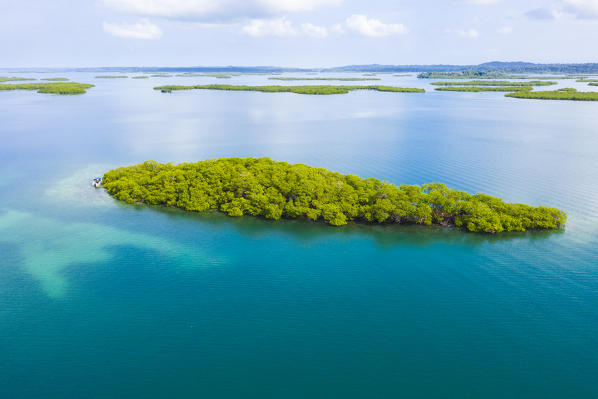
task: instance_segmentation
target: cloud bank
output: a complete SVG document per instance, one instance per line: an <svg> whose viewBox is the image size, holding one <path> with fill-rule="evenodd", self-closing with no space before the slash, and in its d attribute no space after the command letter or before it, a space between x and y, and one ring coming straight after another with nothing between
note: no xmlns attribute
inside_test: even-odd
<svg viewBox="0 0 598 399"><path fill-rule="evenodd" d="M598 18L598 0L563 0L564 6L564 11L572 14L578 18L583 19L589 19Z"/></svg>
<svg viewBox="0 0 598 399"><path fill-rule="evenodd" d="M386 24L376 19L370 18L366 15L362 14L355 14L346 19L346 26L351 30L366 36L375 37L379 37L393 35L399 35L406 34L408 31L407 27L402 24Z"/></svg>
<svg viewBox="0 0 598 399"><path fill-rule="evenodd" d="M281 37L288 36L293 36L297 34L297 32L290 21L283 17L282 18L270 19L271 20L257 19L252 20L242 28L242 32L250 36L256 37L269 36L277 36Z"/></svg>
<svg viewBox="0 0 598 399"><path fill-rule="evenodd" d="M212 20L231 20L241 18L260 18L276 16L286 13L292 13L304 11L312 11L321 7L330 6L339 6L343 0L245 0L241 1L235 0L101 0L104 5L116 11L137 15L187 20L207 21Z"/></svg>
<svg viewBox="0 0 598 399"><path fill-rule="evenodd" d="M547 6L527 11L524 15L531 19L544 20L549 20L558 19L568 15L578 19L598 19L598 0L562 0L552 6Z"/></svg>

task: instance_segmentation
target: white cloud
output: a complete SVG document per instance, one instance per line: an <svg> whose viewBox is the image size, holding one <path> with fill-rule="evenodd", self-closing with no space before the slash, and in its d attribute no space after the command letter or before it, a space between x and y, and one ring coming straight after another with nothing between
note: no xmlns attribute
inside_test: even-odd
<svg viewBox="0 0 598 399"><path fill-rule="evenodd" d="M348 28L361 34L366 36L377 37L402 34L406 34L409 30L402 24L386 24L376 19L370 18L363 14L356 14L346 19L346 24Z"/></svg>
<svg viewBox="0 0 598 399"><path fill-rule="evenodd" d="M581 19L585 19L598 18L598 0L563 0L564 8L565 11L570 13Z"/></svg>
<svg viewBox="0 0 598 399"><path fill-rule="evenodd" d="M512 33L513 32L513 28L510 26L501 26L503 27L499 28L497 32L502 35L508 35Z"/></svg>
<svg viewBox="0 0 598 399"><path fill-rule="evenodd" d="M293 26L291 21L283 17L281 18L269 19L254 19L252 20L242 28L242 32L248 35L256 37L269 36L277 36L281 37L286 36L292 36L297 34L296 30Z"/></svg>
<svg viewBox="0 0 598 399"><path fill-rule="evenodd" d="M334 33L341 34L345 33L345 31L342 25L340 24L334 24L330 29L330 31Z"/></svg>
<svg viewBox="0 0 598 399"><path fill-rule="evenodd" d="M558 3L548 6L538 8L527 11L524 15L529 18L540 20L550 20L563 18L568 15L580 19L598 19L598 0L560 0Z"/></svg>
<svg viewBox="0 0 598 399"><path fill-rule="evenodd" d="M461 37L470 39L474 39L478 37L479 37L479 33L480 32L475 29L471 28L467 29L446 29L445 32L448 33L452 33L456 34Z"/></svg>
<svg viewBox="0 0 598 399"><path fill-rule="evenodd" d="M162 32L160 28L146 20L143 20L135 24L130 24L122 23L120 24L103 22L103 30L114 36L125 38L140 39L153 40L158 39L162 36Z"/></svg>
<svg viewBox="0 0 598 399"><path fill-rule="evenodd" d="M309 11L324 6L337 6L341 4L343 0L257 0L256 3L261 4L265 7L275 11L284 12Z"/></svg>
<svg viewBox="0 0 598 399"><path fill-rule="evenodd" d="M533 19L542 20L546 20L553 19L557 18L558 14L556 11L550 8L544 7L539 7L541 8L534 9L527 11L524 15L529 18Z"/></svg>
<svg viewBox="0 0 598 399"><path fill-rule="evenodd" d="M326 6L339 6L343 0L222 0L101 0L104 5L117 11L146 16L154 16L187 20L229 20L239 18L255 18L272 16L290 12L310 11Z"/></svg>
<svg viewBox="0 0 598 399"><path fill-rule="evenodd" d="M323 38L327 36L328 36L328 29L324 27L314 25L310 23L306 23L302 24L303 31L306 35L317 38Z"/></svg>

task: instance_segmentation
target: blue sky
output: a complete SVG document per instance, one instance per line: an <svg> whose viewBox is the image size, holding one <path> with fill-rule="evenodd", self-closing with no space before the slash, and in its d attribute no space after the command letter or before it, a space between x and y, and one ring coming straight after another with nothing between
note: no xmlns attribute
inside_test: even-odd
<svg viewBox="0 0 598 399"><path fill-rule="evenodd" d="M322 67L352 64L474 64L493 60L545 62L598 62L598 54L595 50L598 39L598 0L367 0L70 0L0 0L2 19L0 26L1 67L166 66L225 65L265 65L311 67Z"/></svg>

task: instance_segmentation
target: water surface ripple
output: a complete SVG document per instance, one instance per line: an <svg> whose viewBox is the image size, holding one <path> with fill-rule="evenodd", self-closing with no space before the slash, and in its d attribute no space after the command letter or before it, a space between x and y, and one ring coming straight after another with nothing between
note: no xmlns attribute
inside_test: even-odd
<svg viewBox="0 0 598 399"><path fill-rule="evenodd" d="M380 76L383 84L428 88L426 95L359 91L337 96L198 91L164 94L151 90L156 84L213 84L210 77L95 80L92 73L60 73L77 81L97 84L83 96L63 97L16 91L0 94L0 398L305 398L310 397L377 398L398 397L421 398L598 398L598 164L597 103L529 101L505 98L501 93L441 93L413 77ZM570 215L566 231L484 236L440 228L350 225L338 228L302 221L274 222L251 218L234 219L217 213L189 214L176 210L126 205L89 186L89 179L111 168L152 159L163 162L183 162L230 156L264 156L402 184L442 181L453 188L499 196L508 201L559 207ZM229 83L268 84L267 76L239 76Z"/></svg>

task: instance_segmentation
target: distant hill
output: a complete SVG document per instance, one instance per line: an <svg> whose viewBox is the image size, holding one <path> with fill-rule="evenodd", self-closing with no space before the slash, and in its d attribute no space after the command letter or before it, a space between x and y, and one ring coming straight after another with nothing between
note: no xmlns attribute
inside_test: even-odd
<svg viewBox="0 0 598 399"><path fill-rule="evenodd" d="M485 72L520 73L598 73L598 63L566 64L539 64L527 62L506 62L494 61L475 65L382 65L375 64L367 65L352 65L326 69L326 71L340 71L379 72L455 72L462 71Z"/></svg>
<svg viewBox="0 0 598 399"><path fill-rule="evenodd" d="M598 63L583 63L543 64L527 62L506 62L495 61L474 65L451 65L447 64L429 65L382 65L378 64L358 65L351 65L329 68L293 68L270 66L212 66L176 67L111 67L52 69L40 68L19 68L3 69L7 72L16 71L46 71L50 72L65 71L100 72L108 73L113 72L218 72L259 73L306 72L365 72L370 73L419 72L455 72L462 71L485 72L520 73L559 73L582 74L598 74Z"/></svg>
<svg viewBox="0 0 598 399"><path fill-rule="evenodd" d="M484 63L475 67L474 70L487 71L494 71L510 73L598 73L598 63L557 64L540 64L525 62L501 62L495 61L493 62Z"/></svg>
<svg viewBox="0 0 598 399"><path fill-rule="evenodd" d="M429 72L460 71L475 68L475 66L441 65L443 64L435 65L387 65L371 64L369 65L351 65L324 69L323 71L338 72Z"/></svg>

